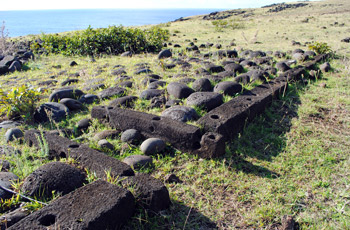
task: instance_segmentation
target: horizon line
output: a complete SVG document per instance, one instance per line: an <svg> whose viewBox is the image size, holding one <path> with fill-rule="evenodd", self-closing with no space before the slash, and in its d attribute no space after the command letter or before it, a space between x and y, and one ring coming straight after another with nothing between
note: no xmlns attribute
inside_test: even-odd
<svg viewBox="0 0 350 230"><path fill-rule="evenodd" d="M169 8L156 7L154 8L65 8L55 9L51 8L45 9L20 9L0 10L0 12L17 11L39 11L58 10L187 10L185 9L192 10L196 9L199 10L207 10L205 9L212 10L223 10L240 9L244 9L242 8L196 8L192 7L182 8L183 7Z"/></svg>

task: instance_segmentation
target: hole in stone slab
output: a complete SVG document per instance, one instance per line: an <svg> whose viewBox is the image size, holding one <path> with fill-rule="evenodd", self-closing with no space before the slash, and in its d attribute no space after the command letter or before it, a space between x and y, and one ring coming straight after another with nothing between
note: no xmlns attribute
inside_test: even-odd
<svg viewBox="0 0 350 230"><path fill-rule="evenodd" d="M115 109L113 108L115 107L110 106L106 108L109 110Z"/></svg>
<svg viewBox="0 0 350 230"><path fill-rule="evenodd" d="M162 119L159 117L154 117L153 116L152 120L158 121Z"/></svg>
<svg viewBox="0 0 350 230"><path fill-rule="evenodd" d="M155 128L152 126L150 127L149 128L150 132L154 132Z"/></svg>
<svg viewBox="0 0 350 230"><path fill-rule="evenodd" d="M69 148L79 148L79 145L77 144L72 144L67 147Z"/></svg>
<svg viewBox="0 0 350 230"><path fill-rule="evenodd" d="M66 158L66 154L63 152L62 151L59 155L60 158Z"/></svg>
<svg viewBox="0 0 350 230"><path fill-rule="evenodd" d="M253 100L251 98L247 98L248 102L249 101Z"/></svg>
<svg viewBox="0 0 350 230"><path fill-rule="evenodd" d="M215 140L215 136L213 135L209 135L208 138L214 140Z"/></svg>
<svg viewBox="0 0 350 230"><path fill-rule="evenodd" d="M54 224L56 221L56 216L51 214L47 214L49 215L46 215L39 219L39 223L42 225L46 226L50 226Z"/></svg>
<svg viewBox="0 0 350 230"><path fill-rule="evenodd" d="M219 119L219 116L214 114L215 115L211 115L210 118L213 119Z"/></svg>

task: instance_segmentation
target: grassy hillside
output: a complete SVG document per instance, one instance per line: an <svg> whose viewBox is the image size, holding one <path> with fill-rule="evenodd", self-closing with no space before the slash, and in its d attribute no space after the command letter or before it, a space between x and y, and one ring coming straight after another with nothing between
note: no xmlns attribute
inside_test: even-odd
<svg viewBox="0 0 350 230"><path fill-rule="evenodd" d="M340 41L346 37L350 37L350 2L345 0L329 0L320 2L306 2L307 6L275 12L267 12L272 8L248 9L244 12L222 20L222 26L215 27L212 20L202 20L203 16L188 17L188 20L162 24L158 26L169 30L171 35L169 42L182 46L173 50L173 57L184 55L195 57L194 53L187 51L185 47L192 41L197 45L211 43L238 50L287 51L297 49L308 50L308 44L314 42L326 42L335 53L335 58L330 62L333 70L314 81L310 80L292 84L284 97L276 101L260 116L245 127L244 131L227 146L226 155L217 159L201 159L192 155L175 151L162 155L154 156L154 169L140 169L163 181L168 174L173 173L181 179L182 183L166 184L173 203L170 209L150 217L141 209L127 225L126 229L284 229L284 216L293 216L300 229L350 229L350 83L350 45ZM56 76L58 89L60 83L69 78L69 74L80 73L79 82L74 85L78 88L84 87L84 82L95 78L102 79L106 86L113 86L119 82L110 73L115 65L124 65L128 73L134 73L134 64L147 62L155 74L162 76L168 82L180 80L172 76L185 73L188 77L195 76L195 70L202 65L193 63L193 68L186 73L179 67L169 70L163 68L164 63L159 61L155 54L136 54L130 58L115 56L102 56L92 63L89 57L69 57L58 55L41 56L27 65L28 70L3 76L0 80L3 90L28 82L37 87L39 81L49 80L51 76ZM48 160L39 156L34 149L17 142L11 144L22 151L22 156L14 158L6 157L14 166L10 169L22 179ZM46 124L40 129L74 128L77 121L89 116L92 104L85 111L72 115L67 119L57 123ZM107 153L119 159L141 152L137 146L124 147L120 140L109 140L116 147L116 151ZM77 140L96 148L97 142L90 141L93 134L108 127L95 122L89 132ZM149 103L138 99L134 109L159 115L162 110L148 108ZM134 77L135 85L126 92L130 95L138 95L146 87L141 84L142 78ZM35 123L23 124L23 129L40 128ZM42 102L47 102L47 97L54 87L50 87L42 96ZM201 53L216 51L215 47L201 49ZM223 61L211 56L210 61L219 64ZM78 66L70 67L69 63L74 60ZM223 16L229 12L220 12ZM255 85L246 85L249 89ZM107 105L110 101L100 103Z"/></svg>

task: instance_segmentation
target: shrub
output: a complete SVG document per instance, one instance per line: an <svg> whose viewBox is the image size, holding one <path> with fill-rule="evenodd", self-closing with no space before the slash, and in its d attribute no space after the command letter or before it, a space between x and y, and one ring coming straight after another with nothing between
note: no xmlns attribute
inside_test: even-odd
<svg viewBox="0 0 350 230"><path fill-rule="evenodd" d="M224 20L214 20L216 21L212 21L212 23L215 27L215 30L218 31L222 31L223 28L230 28L234 30L236 29L240 29L244 27L242 23L240 21L236 20L228 20L230 21Z"/></svg>
<svg viewBox="0 0 350 230"><path fill-rule="evenodd" d="M12 118L23 115L29 115L33 113L35 104L37 102L40 100L40 95L42 94L40 89L34 89L29 85L24 85L12 88L8 93L0 89L0 114L6 113L8 118Z"/></svg>
<svg viewBox="0 0 350 230"><path fill-rule="evenodd" d="M0 29L0 55L5 55L12 54L14 51L15 47L13 43L9 41L9 34L5 27L5 23L3 20L3 23Z"/></svg>
<svg viewBox="0 0 350 230"><path fill-rule="evenodd" d="M212 21L212 25L216 26L215 27L215 30L218 31L222 31L222 29L227 27L228 23L228 21L218 20L214 20L216 21Z"/></svg>
<svg viewBox="0 0 350 230"><path fill-rule="evenodd" d="M111 26L107 28L94 29L89 26L86 30L78 31L68 34L42 34L40 38L41 42L33 42L31 48L35 51L39 51L42 47L49 53L61 53L65 55L85 55L112 54L119 54L126 51L140 52L155 51L160 50L164 41L168 40L169 36L169 32L159 27L152 27L149 29L143 30L136 28L126 28L122 26Z"/></svg>
<svg viewBox="0 0 350 230"><path fill-rule="evenodd" d="M331 48L327 43L323 42L315 42L308 45L309 50L311 50L317 53L318 54L322 54L329 53L333 52Z"/></svg>

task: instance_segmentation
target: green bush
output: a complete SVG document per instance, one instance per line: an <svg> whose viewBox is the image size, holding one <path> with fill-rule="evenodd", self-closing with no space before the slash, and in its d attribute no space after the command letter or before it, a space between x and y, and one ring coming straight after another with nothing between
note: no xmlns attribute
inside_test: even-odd
<svg viewBox="0 0 350 230"><path fill-rule="evenodd" d="M222 31L222 29L227 27L228 23L228 21L218 20L214 20L216 21L212 21L212 25L216 26L215 27L215 30L218 31Z"/></svg>
<svg viewBox="0 0 350 230"><path fill-rule="evenodd" d="M42 34L40 38L41 42L33 42L31 46L32 50L39 51L42 47L49 53L55 53L53 54L61 53L65 55L81 55L85 56L87 55L110 54L119 54L126 51L132 51L136 53L141 52L150 52L160 50L164 41L169 40L169 31L156 27L152 27L149 29L143 30L136 28L128 28L121 26L111 26L107 28L94 29L89 26L86 30L73 32L69 34Z"/></svg>
<svg viewBox="0 0 350 230"><path fill-rule="evenodd" d="M224 27L225 28L230 28L234 30L235 29L240 29L244 27L242 23L238 20L228 20L230 21L224 20L216 20L211 22L213 26L214 24L216 32L217 31L222 31Z"/></svg>
<svg viewBox="0 0 350 230"><path fill-rule="evenodd" d="M8 93L0 89L0 113L2 114L6 113L8 118L12 118L23 115L29 115L33 113L35 104L37 102L40 100L40 96L42 93L40 89L34 89L28 85L24 85L12 88Z"/></svg>
<svg viewBox="0 0 350 230"><path fill-rule="evenodd" d="M315 42L308 45L309 50L311 50L317 53L318 54L322 54L329 53L333 52L331 48L327 43L323 42Z"/></svg>

